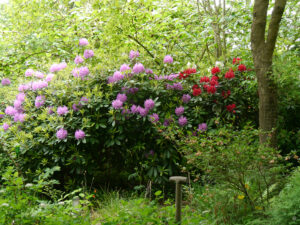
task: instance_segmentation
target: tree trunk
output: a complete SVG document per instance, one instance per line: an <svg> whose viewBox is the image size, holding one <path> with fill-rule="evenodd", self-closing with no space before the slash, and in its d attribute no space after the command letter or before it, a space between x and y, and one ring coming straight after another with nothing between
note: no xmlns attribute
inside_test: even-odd
<svg viewBox="0 0 300 225"><path fill-rule="evenodd" d="M276 147L276 136L277 114L277 89L276 84L272 77L272 59L274 51L280 23L287 0L276 0L269 25L268 31L266 36L267 12L269 4L269 0L255 0L253 12L253 21L251 31L251 42L252 52L255 70L258 81L259 105L259 126L262 132L260 135L260 143L268 143L271 147Z"/></svg>
<svg viewBox="0 0 300 225"><path fill-rule="evenodd" d="M264 62L260 60L256 60L255 67L256 74L258 81L259 105L259 124L260 128L263 132L260 136L260 142L261 144L265 143L269 143L269 146L276 147L276 136L277 114L277 88L275 83L271 76L272 74L272 67L271 69L272 62Z"/></svg>

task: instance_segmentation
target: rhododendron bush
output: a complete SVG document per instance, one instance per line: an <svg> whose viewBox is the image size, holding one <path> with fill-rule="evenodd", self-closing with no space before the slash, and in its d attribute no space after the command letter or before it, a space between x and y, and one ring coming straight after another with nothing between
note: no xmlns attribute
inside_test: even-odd
<svg viewBox="0 0 300 225"><path fill-rule="evenodd" d="M56 175L64 186L74 185L74 177L79 184L84 178L91 182L101 183L112 182L123 186L128 177L133 180L142 182L148 179L158 182L167 181L168 176L178 173L178 163L182 162L182 156L166 137L160 134L162 127L195 134L210 129L215 129L216 124L232 124L242 127L248 120L256 117L256 99L255 84L251 70L244 65L242 59L234 58L232 64L225 68L213 67L210 72L199 71L195 68L184 68L180 71L174 71L174 64L176 57L169 54L162 59L163 67L150 68L144 63L142 54L136 50L130 52L127 63L121 64L109 71L102 72L97 69L97 54L89 48L88 39L79 39L78 54L74 56L74 62L56 62L43 71L38 71L28 68L24 73L24 82L18 85L18 93L13 101L1 106L1 150L15 161L18 168L24 170L29 178L33 178L40 169L57 165L62 168L62 172ZM6 80L3 85L9 85Z"/></svg>

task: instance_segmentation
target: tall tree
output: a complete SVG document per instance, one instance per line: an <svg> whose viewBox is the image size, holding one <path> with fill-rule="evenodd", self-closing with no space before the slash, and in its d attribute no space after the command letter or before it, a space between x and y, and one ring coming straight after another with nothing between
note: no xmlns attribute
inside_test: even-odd
<svg viewBox="0 0 300 225"><path fill-rule="evenodd" d="M270 0L255 0L253 11L253 21L251 31L251 42L252 52L255 70L258 81L259 105L259 125L261 130L264 131L260 136L260 143L266 143L270 138L270 145L276 147L276 135L277 113L277 88L273 78L272 77L272 60L281 20L287 1L288 0L276 0L267 31L267 14Z"/></svg>

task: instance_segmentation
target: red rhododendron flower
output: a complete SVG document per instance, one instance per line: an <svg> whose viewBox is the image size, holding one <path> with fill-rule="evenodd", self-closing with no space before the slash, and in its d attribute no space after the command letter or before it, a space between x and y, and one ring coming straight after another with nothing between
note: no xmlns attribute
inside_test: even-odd
<svg viewBox="0 0 300 225"><path fill-rule="evenodd" d="M200 79L200 83L209 82L210 81L209 77L203 76L205 77L201 77Z"/></svg>
<svg viewBox="0 0 300 225"><path fill-rule="evenodd" d="M210 85L213 86L214 86L218 85L218 81L217 80L213 80L213 78L210 82Z"/></svg>
<svg viewBox="0 0 300 225"><path fill-rule="evenodd" d="M195 89L198 89L200 87L196 84L195 83L192 87L193 91Z"/></svg>
<svg viewBox="0 0 300 225"><path fill-rule="evenodd" d="M194 89L193 90L193 96L197 96L201 94L202 92L200 88L196 88Z"/></svg>
<svg viewBox="0 0 300 225"><path fill-rule="evenodd" d="M232 69L230 69L227 73L226 71L225 78L227 79L231 79L235 77L235 75Z"/></svg>
<svg viewBox="0 0 300 225"><path fill-rule="evenodd" d="M197 72L195 68L191 68L184 70L184 71L179 73L179 79L184 79L188 77L189 75Z"/></svg>
<svg viewBox="0 0 300 225"><path fill-rule="evenodd" d="M235 104L230 104L232 105L228 105L226 106L227 110L227 111L232 112L234 111L235 114L234 108L235 110L236 106Z"/></svg>
<svg viewBox="0 0 300 225"><path fill-rule="evenodd" d="M238 70L241 72L248 70L247 69L245 65L243 64L241 64L238 66Z"/></svg>
<svg viewBox="0 0 300 225"><path fill-rule="evenodd" d="M219 79L219 77L214 75L211 77L211 81L212 80L218 81Z"/></svg>
<svg viewBox="0 0 300 225"><path fill-rule="evenodd" d="M216 91L216 87L214 86L208 86L206 90L207 90L207 94L208 93L214 94Z"/></svg>
<svg viewBox="0 0 300 225"><path fill-rule="evenodd" d="M220 71L219 67L214 67L213 69L212 67L211 73L214 75L220 72Z"/></svg>
<svg viewBox="0 0 300 225"><path fill-rule="evenodd" d="M242 59L238 57L237 58L233 58L233 59L232 63L235 64L239 64L240 63Z"/></svg>

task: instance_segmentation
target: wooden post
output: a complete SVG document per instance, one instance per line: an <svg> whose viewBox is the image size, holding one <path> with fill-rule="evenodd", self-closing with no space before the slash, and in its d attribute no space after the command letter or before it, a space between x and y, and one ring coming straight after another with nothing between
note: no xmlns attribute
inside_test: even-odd
<svg viewBox="0 0 300 225"><path fill-rule="evenodd" d="M187 182L187 178L186 177L178 176L173 176L169 178L170 181L174 181L176 185L175 201L176 209L176 222L179 224L181 224L181 213L182 199L182 195L181 184Z"/></svg>

